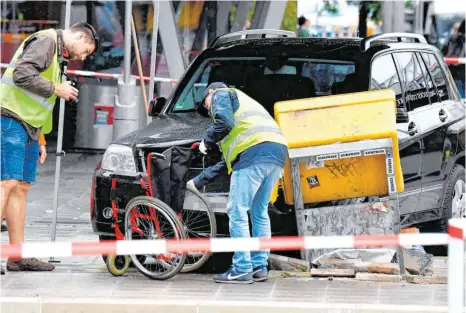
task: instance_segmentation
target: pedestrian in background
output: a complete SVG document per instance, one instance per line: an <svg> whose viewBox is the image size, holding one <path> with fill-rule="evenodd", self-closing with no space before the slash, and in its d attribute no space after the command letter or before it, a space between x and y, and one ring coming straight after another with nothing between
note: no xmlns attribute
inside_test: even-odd
<svg viewBox="0 0 466 313"><path fill-rule="evenodd" d="M43 162L46 156L45 144L41 146L38 141L41 133L48 134L52 130L53 110L57 98L62 98L68 101L78 98L78 90L72 86L70 81L61 82L63 65L69 60L78 60L83 61L98 49L98 39L94 28L89 24L82 22L76 24L65 30L48 29L37 32L28 37L20 46L15 53L0 82L1 133L1 219L6 218L8 229L9 240L11 244L21 244L24 240L24 229L26 202L30 183L35 181L37 163L38 159ZM6 268L10 271L49 271L54 269L53 265L34 258L15 260L8 260Z"/></svg>
<svg viewBox="0 0 466 313"><path fill-rule="evenodd" d="M268 112L257 102L241 91L233 88L228 88L224 83L212 83L206 88L202 102L197 108L203 116L207 111L213 120L213 125L210 126L204 139L199 146L200 153L205 154L219 144L223 157L219 163L207 169L188 183L191 188L199 188L212 181L226 169L231 176L230 183L230 189L227 206L227 212L229 219L229 231L232 238L250 238L248 211L251 212L253 237L271 238L271 227L268 212L268 205L274 186L281 176L288 153L287 142L276 122ZM245 284L267 280L269 251L235 252L233 259L233 265L226 273L214 275L214 281L220 283L241 283Z"/></svg>
<svg viewBox="0 0 466 313"><path fill-rule="evenodd" d="M310 24L311 26L310 20L303 16L300 16L298 19L298 28L297 33L298 37L311 37L309 30Z"/></svg>

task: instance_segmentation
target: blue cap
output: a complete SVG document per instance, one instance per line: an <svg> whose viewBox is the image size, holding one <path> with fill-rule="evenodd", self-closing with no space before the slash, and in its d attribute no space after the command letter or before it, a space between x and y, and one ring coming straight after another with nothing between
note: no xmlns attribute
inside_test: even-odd
<svg viewBox="0 0 466 313"><path fill-rule="evenodd" d="M220 88L228 88L224 83L220 82L215 82L210 84L209 84L204 91L203 98L201 102L201 104L203 104L205 99L208 95L209 94L209 90L213 89L214 90Z"/></svg>
<svg viewBox="0 0 466 313"><path fill-rule="evenodd" d="M213 89L214 90L220 88L228 88L228 86L221 82L216 82L209 84L204 91L202 100L199 104L197 108L197 112L203 116L206 117L210 116L209 115L209 113L207 109L204 105L204 102L206 98L209 94L209 90Z"/></svg>

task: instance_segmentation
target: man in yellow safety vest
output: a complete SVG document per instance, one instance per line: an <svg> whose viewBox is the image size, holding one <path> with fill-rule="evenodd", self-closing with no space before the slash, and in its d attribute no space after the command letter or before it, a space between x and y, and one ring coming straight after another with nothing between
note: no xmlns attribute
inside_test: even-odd
<svg viewBox="0 0 466 313"><path fill-rule="evenodd" d="M281 176L288 152L286 140L276 122L260 104L238 89L229 88L222 83L212 83L206 88L204 99L198 108L198 112L207 111L215 123L207 130L207 134L199 146L199 151L204 154L218 144L223 155L221 162L207 169L188 183L190 187L199 188L213 180L226 168L231 175L229 199L227 205L227 213L229 217L229 229L231 238L250 238L248 215L248 210L252 213L253 237L271 237L271 227L268 212L268 204L273 188ZM221 283L249 283L267 280L268 276L267 268L269 252L265 251L235 252L233 259L233 266L225 273L214 276L214 281Z"/></svg>
<svg viewBox="0 0 466 313"><path fill-rule="evenodd" d="M98 49L98 40L94 27L82 21L64 30L46 29L33 34L22 43L15 53L8 67L1 78L0 85L1 137L1 219L6 218L8 229L10 244L21 244L24 240L24 225L26 201L30 183L35 181L37 161L43 161L46 154L45 145L39 145L38 140L41 133L48 134L52 129L53 118L52 113L57 98L62 98L68 101L76 99L78 95L78 90L72 86L70 81L61 82L61 66L69 60L84 60ZM52 264L42 262L34 258L17 260L8 260L7 269L11 271L49 271L55 269Z"/></svg>

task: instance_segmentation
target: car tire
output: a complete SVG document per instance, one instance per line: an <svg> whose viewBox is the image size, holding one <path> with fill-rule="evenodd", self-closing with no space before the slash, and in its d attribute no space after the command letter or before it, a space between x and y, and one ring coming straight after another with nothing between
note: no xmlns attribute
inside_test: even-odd
<svg viewBox="0 0 466 313"><path fill-rule="evenodd" d="M466 186L465 179L465 169L462 165L456 164L452 169L446 180L445 185L443 199L441 208L443 213L441 218L438 222L428 223L432 226L427 230L436 232L447 233L448 229L448 222L450 218L463 216L462 218L466 217L465 198L465 190ZM446 256L448 251L448 247L443 245L441 246L426 246L425 248L426 252L439 256Z"/></svg>
<svg viewBox="0 0 466 313"><path fill-rule="evenodd" d="M466 187L465 178L465 169L462 165L456 164L453 168L448 177L446 183L443 200L442 206L443 214L440 224L439 230L442 232L447 232L448 228L448 220L453 217L458 218L466 218L465 197L465 191Z"/></svg>

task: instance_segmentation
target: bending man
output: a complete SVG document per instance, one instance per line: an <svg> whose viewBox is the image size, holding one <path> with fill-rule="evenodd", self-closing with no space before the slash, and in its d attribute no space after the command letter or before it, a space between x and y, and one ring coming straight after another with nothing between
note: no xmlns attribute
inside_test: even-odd
<svg viewBox="0 0 466 313"><path fill-rule="evenodd" d="M213 120L213 125L207 130L207 134L199 146L199 150L205 154L218 143L224 157L221 162L206 170L187 184L199 188L216 178L225 167L231 176L230 189L227 207L230 234L232 238L250 238L248 212L251 211L253 237L262 237L269 238L271 234L271 227L268 212L268 203L274 186L281 176L287 155L287 142L275 121L261 105L241 91L236 89L229 89L222 83L212 83L207 88L204 94L204 98L197 111L207 111ZM255 281L265 281L268 277L267 269L269 253L265 251L257 252L244 251L234 253L232 267L225 273L214 276L214 281L221 283L251 283Z"/></svg>

